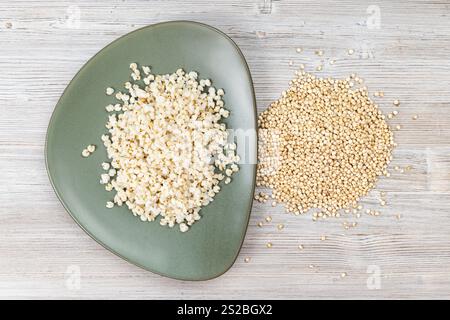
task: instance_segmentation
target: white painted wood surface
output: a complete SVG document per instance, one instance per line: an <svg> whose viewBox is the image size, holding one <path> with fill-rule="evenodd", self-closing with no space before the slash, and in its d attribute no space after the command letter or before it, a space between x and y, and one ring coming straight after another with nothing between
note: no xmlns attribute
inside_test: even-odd
<svg viewBox="0 0 450 320"><path fill-rule="evenodd" d="M38 1L0 0L0 298L191 298L332 298L450 298L450 39L450 7L447 1L331 1L257 0L209 1L205 0L165 1ZM184 282L164 278L142 270L113 255L88 237L68 216L54 194L46 175L43 151L47 124L57 100L72 77L89 58L111 41L137 28L157 22L178 19L194 20L210 24L229 34L240 46L248 61L254 80L259 110L263 110L287 85L295 68L288 65L289 60L307 64L307 70L313 70L320 60L313 52L317 49L324 49L324 58L336 58L336 65L325 64L322 74L340 76L355 72L364 77L370 91L383 90L386 97L379 99L382 110L392 111L392 99L400 98L399 116L393 123L401 123L404 129L395 134L398 144L393 165L412 165L413 169L406 173L393 172L391 178L381 180L377 189L387 191L388 205L379 217L362 216L357 227L347 231L341 226L344 219L313 222L310 216L295 217L283 213L281 207L273 208L269 205L255 204L244 245L236 264L223 276L207 282ZM260 229L255 225L269 213L274 221ZM376 191L364 201L375 209L378 195ZM282 222L286 224L284 231L277 231L276 224ZM356 51L351 57L345 53L349 47ZM273 241L273 249L265 248L266 241ZM296 54L295 47L303 47L304 53ZM410 120L413 114L420 115L417 121ZM303 252L296 249L299 244L305 245ZM341 272L348 272L348 277L340 278ZM251 257L250 263L244 263L244 257ZM326 235L328 240L320 241L321 235Z"/></svg>

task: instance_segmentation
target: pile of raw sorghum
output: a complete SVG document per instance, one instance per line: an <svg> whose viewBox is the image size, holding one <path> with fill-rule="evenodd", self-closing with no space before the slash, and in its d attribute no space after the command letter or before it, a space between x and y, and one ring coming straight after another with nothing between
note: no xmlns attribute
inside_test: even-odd
<svg viewBox="0 0 450 320"><path fill-rule="evenodd" d="M346 79L318 78L301 70L279 100L272 103L259 117L259 142L257 185L272 188L272 195L276 202L283 202L290 213L302 214L313 208L320 208L327 216L338 216L340 209L355 207L359 199L370 191L380 176L387 175L387 167L391 159L391 152L394 146L393 134L378 107L370 98L366 87L355 87L354 75Z"/></svg>

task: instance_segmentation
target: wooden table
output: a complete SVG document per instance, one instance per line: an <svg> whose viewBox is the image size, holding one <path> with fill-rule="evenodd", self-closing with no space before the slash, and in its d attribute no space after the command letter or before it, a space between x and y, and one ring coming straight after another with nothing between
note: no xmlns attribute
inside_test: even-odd
<svg viewBox="0 0 450 320"><path fill-rule="evenodd" d="M237 299L242 298L450 298L450 54L450 9L446 1L307 1L281 0L215 1L197 0L175 1L35 1L0 1L0 298L179 298L184 299L221 298ZM395 135L398 145L392 166L412 166L410 171L401 172L392 168L390 178L381 179L376 190L363 201L364 207L380 210L381 216L373 217L365 215L358 219L330 219L313 223L311 215L293 216L284 213L281 207L273 208L268 204L255 203L247 235L240 255L234 266L223 276L207 282L184 282L164 278L142 270L120 259L91 240L71 219L57 199L48 180L44 163L44 144L47 125L57 100L73 76L90 57L114 39L140 27L161 21L182 19L193 20L210 24L229 34L241 48L248 61L254 80L259 111L264 110L287 86L295 70L303 62L311 72L323 60L324 69L316 74L346 78L352 71L364 78L370 91L383 90L385 98L376 98L384 112L393 111L393 99L400 99L399 114L391 123L403 125ZM379 190L387 192L387 207L378 207ZM256 224L270 214L274 221L259 229ZM347 230L341 224L358 220L358 226ZM281 232L276 229L278 222L287 225ZM324 51L322 58L313 53L319 49ZM273 241L273 248L265 247L267 241ZM336 59L334 66L329 64L330 59ZM356 52L348 56L348 48Z"/></svg>

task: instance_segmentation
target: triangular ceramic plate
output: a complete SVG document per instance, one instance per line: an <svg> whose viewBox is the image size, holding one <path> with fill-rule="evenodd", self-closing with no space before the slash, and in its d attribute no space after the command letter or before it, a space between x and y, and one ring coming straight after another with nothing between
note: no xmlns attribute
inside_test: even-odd
<svg viewBox="0 0 450 320"><path fill-rule="evenodd" d="M173 73L179 68L198 71L200 77L212 79L213 85L225 90L224 103L231 113L227 121L228 128L256 132L256 113L254 92L251 76L244 57L235 43L223 33L207 25L184 21L177 21L151 25L128 34L115 41L99 52L81 69L68 86L56 106L48 128L46 144L46 162L50 180L61 202L73 218L88 234L102 245L126 260L143 268L168 277L189 280L202 280L217 277L229 269L235 261L243 242L250 214L255 181L256 159L256 142L251 138L245 149L246 164L240 164L240 170L229 184L224 186L213 202L201 211L202 219L192 226L188 232L182 233L176 228L161 227L158 222L142 222L131 214L125 206L108 209L104 205L113 195L105 191L103 186L99 184L99 176L102 172L101 163L108 159L100 138L106 131L104 125L107 119L106 106L114 101L114 97L105 95L105 89L111 86L123 91L123 83L129 80L131 62L151 66L154 74ZM89 158L82 158L80 153L89 144L97 144L97 149Z"/></svg>

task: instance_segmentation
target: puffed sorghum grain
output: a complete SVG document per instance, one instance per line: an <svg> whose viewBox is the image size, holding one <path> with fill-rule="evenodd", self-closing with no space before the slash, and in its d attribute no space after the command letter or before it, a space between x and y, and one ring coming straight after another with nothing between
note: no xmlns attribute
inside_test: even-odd
<svg viewBox="0 0 450 320"><path fill-rule="evenodd" d="M107 185L107 190L115 191L114 202L108 202L107 207L126 205L135 216L139 216L142 221L153 221L160 217L160 224L172 227L178 224L181 232L187 231L191 225L201 218L200 209L210 203L221 189L219 182L225 179L227 184L231 182L230 176L240 169L236 163L240 160L236 153L236 145L228 142L228 133L222 118L229 117L229 111L225 109L222 97L225 91L213 87L209 79L198 79L198 74L194 71L187 73L180 68L174 74L152 75L150 68L145 66L139 69L136 63L131 63L133 81L138 81L142 78L143 84L138 82L126 82L124 92L118 91L115 96L119 103L107 107L107 112L121 112L110 114L106 126L109 132L101 137L111 163L102 164L102 168L109 171L101 175L101 183ZM105 93L113 95L114 89L108 88Z"/></svg>

